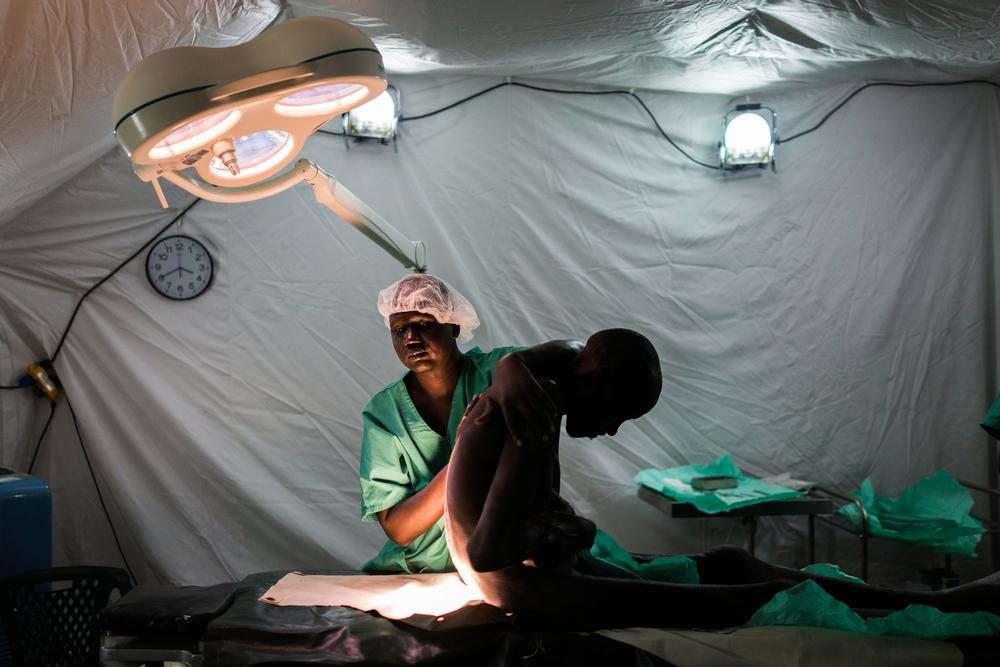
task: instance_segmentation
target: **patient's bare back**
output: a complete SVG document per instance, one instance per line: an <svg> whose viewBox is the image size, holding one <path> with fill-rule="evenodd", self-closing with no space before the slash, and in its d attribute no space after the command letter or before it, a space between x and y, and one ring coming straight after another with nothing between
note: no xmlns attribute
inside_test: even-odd
<svg viewBox="0 0 1000 667"><path fill-rule="evenodd" d="M475 422L486 412L489 389L463 420L449 466L445 504L446 535L453 560L466 583L481 583L481 588L490 589L512 569L535 567L568 570L577 551L589 547L594 538L595 528L592 522L576 515L559 494L558 440L535 446L517 446L510 437L503 419L498 414L482 423Z"/></svg>

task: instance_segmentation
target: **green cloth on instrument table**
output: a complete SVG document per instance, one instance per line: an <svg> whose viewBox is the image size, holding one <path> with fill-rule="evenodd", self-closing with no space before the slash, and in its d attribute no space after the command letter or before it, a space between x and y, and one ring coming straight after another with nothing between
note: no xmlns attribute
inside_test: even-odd
<svg viewBox="0 0 1000 667"><path fill-rule="evenodd" d="M447 463L454 445L455 433L468 403L474 395L482 393L492 383L497 363L505 355L523 347L500 347L485 354L477 347L464 353L461 372L455 389L447 432L443 438L426 424L415 407L404 382L405 375L373 396L363 411L363 433L360 468L362 500L361 514L363 521L377 521L377 513L391 507L424 488ZM389 539L377 555L362 565L365 572L398 572L411 573L452 571L454 567L447 550L442 519L404 548Z"/></svg>
<svg viewBox="0 0 1000 667"><path fill-rule="evenodd" d="M773 625L813 627L835 629L870 635L888 635L927 639L944 639L953 637L1000 634L1000 616L987 612L946 612L924 605L912 605L883 617L865 619L841 601L835 599L814 581L806 581L777 594L751 617L745 627Z"/></svg>
<svg viewBox="0 0 1000 667"><path fill-rule="evenodd" d="M942 469L910 486L897 498L887 498L876 495L870 479L865 478L859 491L854 494L864 507L868 515L868 531L872 535L925 546L941 552L974 555L984 529L982 523L970 515L974 502L967 490L946 471ZM838 512L849 519L860 531L860 513L855 505L851 504L840 508Z"/></svg>
<svg viewBox="0 0 1000 667"><path fill-rule="evenodd" d="M729 511L737 508L764 502L800 497L805 493L745 476L725 453L710 464L681 466L660 470L651 468L640 471L635 477L634 481L652 490L680 501L687 502L702 512L711 514ZM698 491L691 486L691 479L705 476L727 476L737 478L737 487L710 491Z"/></svg>

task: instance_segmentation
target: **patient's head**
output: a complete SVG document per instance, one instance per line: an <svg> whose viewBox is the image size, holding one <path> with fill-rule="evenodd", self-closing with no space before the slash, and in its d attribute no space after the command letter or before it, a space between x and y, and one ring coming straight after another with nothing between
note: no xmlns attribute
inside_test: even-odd
<svg viewBox="0 0 1000 667"><path fill-rule="evenodd" d="M575 365L570 386L566 387L567 401L566 432L573 437L594 437L605 434L614 435L624 421L642 416L652 408L658 399L662 385L659 357L649 339L634 331L625 329L608 329L596 333L589 338Z"/></svg>

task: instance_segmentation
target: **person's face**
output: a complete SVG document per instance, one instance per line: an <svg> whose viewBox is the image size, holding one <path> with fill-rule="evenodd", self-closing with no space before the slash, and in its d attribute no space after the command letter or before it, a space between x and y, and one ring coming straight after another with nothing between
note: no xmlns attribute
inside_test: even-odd
<svg viewBox="0 0 1000 667"><path fill-rule="evenodd" d="M593 379L588 386L571 400L566 419L566 433L575 438L583 437L592 438L604 435L614 436L622 424L626 421L640 417L644 412L639 408L640 400L627 382L613 381L606 376Z"/></svg>
<svg viewBox="0 0 1000 667"><path fill-rule="evenodd" d="M458 325L438 323L435 317L424 313L411 311L392 315L388 318L393 347L400 361L410 370L419 373L440 368L452 359L458 351L455 340L458 334Z"/></svg>

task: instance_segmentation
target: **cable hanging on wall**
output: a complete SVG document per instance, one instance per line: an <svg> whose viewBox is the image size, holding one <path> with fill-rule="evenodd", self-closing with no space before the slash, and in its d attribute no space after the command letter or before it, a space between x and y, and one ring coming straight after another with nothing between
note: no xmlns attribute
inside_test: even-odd
<svg viewBox="0 0 1000 667"><path fill-rule="evenodd" d="M814 126L791 136L777 141L778 144L784 144L811 133L823 125L831 116L842 108L852 99L864 90L874 87L919 87L942 86L951 86L973 84L985 84L995 87L1000 87L997 82L979 79L971 79L948 82L923 82L917 83L895 82L870 82L860 87L854 91L832 109Z"/></svg>
<svg viewBox="0 0 1000 667"><path fill-rule="evenodd" d="M53 364L61 352L69 332L84 301L95 291L137 257L172 226L181 222L183 218L202 199L197 197L127 258L83 294L75 305L54 352L50 357L29 365L18 384L0 387L0 389L31 389L38 395L49 399L50 411L42 430L35 444L27 470L28 475L33 472L46 435L54 418L57 402L61 397L67 405L86 463L103 511L113 535L120 557L133 582L137 581L124 553L116 529L106 505L95 472L91 463L76 415L69 400L68 394L59 382Z"/></svg>
<svg viewBox="0 0 1000 667"><path fill-rule="evenodd" d="M493 85L434 110L416 115L399 117L398 122L402 123L425 119L453 109L498 89L511 86L549 93L579 95L625 95L634 99L650 118L659 134L672 146L685 157L695 164L713 170L725 170L725 157L721 158L721 165L715 165L699 160L688 153L667 134L645 102L633 90L579 91L551 88L513 81L509 80ZM857 95L868 88L883 86L911 87L948 86L975 84L985 84L1000 88L997 82L980 79L972 79L949 82L924 82L918 83L896 82L871 82L863 85L854 91L832 109L814 126L783 139L777 136L773 122L771 124L771 133L772 137L768 159L764 164L773 164L773 146L789 143L816 130ZM344 136L344 132L336 132L320 129L318 133L339 136ZM764 107L764 105L755 104L742 106ZM724 129L729 126L724 122ZM724 140L719 144L721 149Z"/></svg>

